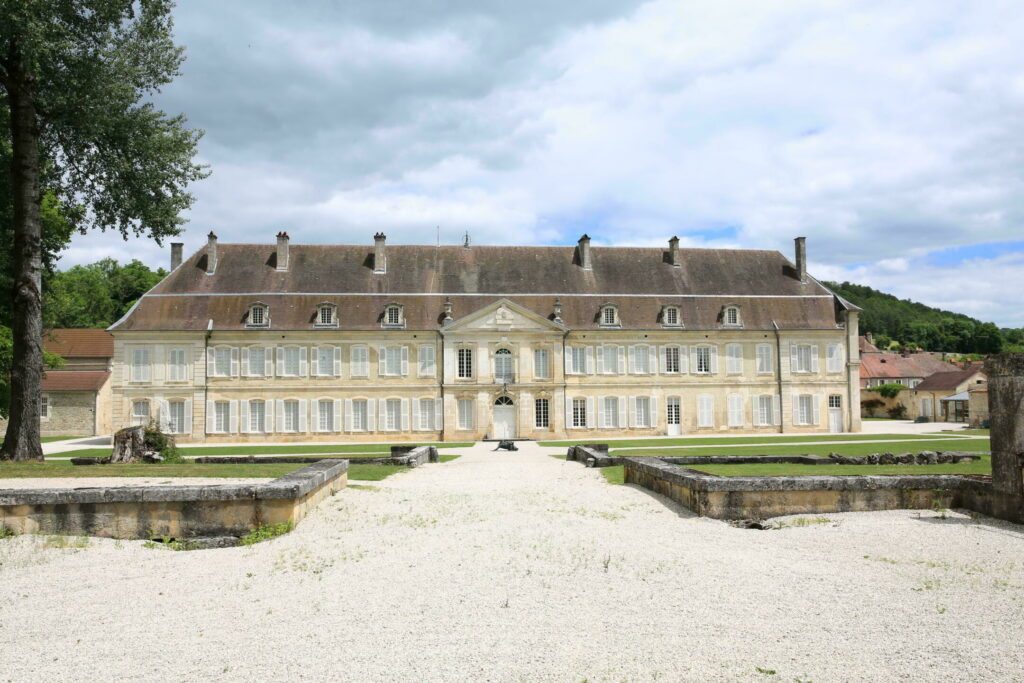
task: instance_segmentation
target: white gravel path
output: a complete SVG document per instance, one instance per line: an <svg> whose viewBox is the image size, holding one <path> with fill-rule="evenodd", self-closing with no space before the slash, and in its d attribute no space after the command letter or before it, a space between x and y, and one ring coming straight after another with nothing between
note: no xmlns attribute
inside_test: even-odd
<svg viewBox="0 0 1024 683"><path fill-rule="evenodd" d="M349 488L320 505L293 533L255 547L191 552L144 548L142 543L91 540L86 548L51 548L43 537L0 540L0 680L92 680L597 681L1013 681L1024 671L1024 527L956 515L904 512L831 515L828 523L770 531L742 530L692 515L641 489L606 484L599 472L551 458L533 444L516 453L493 453L480 444L454 462L411 470L365 488Z"/></svg>

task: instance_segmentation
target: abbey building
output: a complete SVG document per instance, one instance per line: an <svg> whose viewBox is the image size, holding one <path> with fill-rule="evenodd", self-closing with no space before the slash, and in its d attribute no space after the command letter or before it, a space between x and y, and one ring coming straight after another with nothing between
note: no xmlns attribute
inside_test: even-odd
<svg viewBox="0 0 1024 683"><path fill-rule="evenodd" d="M372 245L292 245L286 232L273 244L220 244L211 232L207 246L182 262L181 245L172 245L172 272L109 330L115 338L112 385L114 428L156 419L183 442L276 441L465 441L485 438L578 439L685 434L737 434L860 430L858 310L807 275L804 238L797 239L793 262L774 250L681 249L674 237L665 248L593 247L584 235L576 247L389 246L381 233Z"/></svg>

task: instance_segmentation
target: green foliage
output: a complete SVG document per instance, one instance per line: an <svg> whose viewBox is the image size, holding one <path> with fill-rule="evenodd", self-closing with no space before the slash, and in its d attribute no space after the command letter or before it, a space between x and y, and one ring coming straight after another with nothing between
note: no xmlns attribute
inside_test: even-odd
<svg viewBox="0 0 1024 683"><path fill-rule="evenodd" d="M1006 345L1024 345L1024 330L1012 329L1001 330L992 322L983 322L962 314L947 311L896 297L863 285L826 282L827 286L841 296L864 309L860 319L861 333L872 333L876 339L876 345L883 350L895 347L961 353L991 354L1000 352Z"/></svg>
<svg viewBox="0 0 1024 683"><path fill-rule="evenodd" d="M116 260L108 258L92 264L75 266L65 271L55 272L44 286L44 323L47 328L80 327L108 327L125 314L143 294L157 284L167 273L161 268L153 270L136 259L122 267Z"/></svg>
<svg viewBox="0 0 1024 683"><path fill-rule="evenodd" d="M16 535L15 532L4 525L0 524L0 540L14 537Z"/></svg>
<svg viewBox="0 0 1024 683"><path fill-rule="evenodd" d="M899 383L889 383L870 388L868 391L873 391L886 398L894 398L899 395L899 393L908 388L904 385Z"/></svg>
<svg viewBox="0 0 1024 683"><path fill-rule="evenodd" d="M173 437L162 432L157 424L152 422L144 428L144 443L147 449L160 453L164 459L164 463L170 464L183 462L183 459L177 448Z"/></svg>
<svg viewBox="0 0 1024 683"><path fill-rule="evenodd" d="M246 546L251 545L277 537L292 531L294 525L291 521L287 521L273 525L264 525L257 528L241 538L239 543Z"/></svg>
<svg viewBox="0 0 1024 683"><path fill-rule="evenodd" d="M906 418L906 407L901 403L900 403L888 409L887 413L891 419L901 420Z"/></svg>

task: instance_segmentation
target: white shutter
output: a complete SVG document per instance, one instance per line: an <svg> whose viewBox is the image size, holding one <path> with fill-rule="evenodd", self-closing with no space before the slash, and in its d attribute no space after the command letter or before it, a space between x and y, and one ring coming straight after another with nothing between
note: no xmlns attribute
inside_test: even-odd
<svg viewBox="0 0 1024 683"><path fill-rule="evenodd" d="M413 431L420 431L419 410L419 399L412 399L412 425Z"/></svg>
<svg viewBox="0 0 1024 683"><path fill-rule="evenodd" d="M816 394L812 396L812 421L814 425L821 425L821 405L823 401L823 396L820 394Z"/></svg>
<svg viewBox="0 0 1024 683"><path fill-rule="evenodd" d="M626 372L630 374L636 374L638 370L636 360L636 351L637 347L631 344L628 348Z"/></svg>
<svg viewBox="0 0 1024 683"><path fill-rule="evenodd" d="M263 431L266 433L273 433L274 429L274 401L269 399L264 401L264 408Z"/></svg>
<svg viewBox="0 0 1024 683"><path fill-rule="evenodd" d="M488 377L491 373L489 357L489 349L485 344L478 347L478 353L474 354L474 357L479 359L478 367L475 368L477 377L482 379Z"/></svg>
<svg viewBox="0 0 1024 683"><path fill-rule="evenodd" d="M276 347L276 372L277 376L284 376L284 347Z"/></svg>
<svg viewBox="0 0 1024 683"><path fill-rule="evenodd" d="M409 419L409 403L410 399L406 398L407 399L400 399L401 403L401 426L400 424L401 431L406 432L410 430Z"/></svg>
<svg viewBox="0 0 1024 683"><path fill-rule="evenodd" d="M269 346L264 348L264 372L266 377L274 377L274 369L275 347Z"/></svg>
<svg viewBox="0 0 1024 683"><path fill-rule="evenodd" d="M341 376L342 357L342 350L340 346L333 346L333 374L336 378Z"/></svg>
<svg viewBox="0 0 1024 683"><path fill-rule="evenodd" d="M795 393L791 394L792 408L792 424L795 425L801 424L800 423L799 395Z"/></svg>
<svg viewBox="0 0 1024 683"><path fill-rule="evenodd" d="M571 350L571 346L564 346L564 374L576 374L576 369L572 365Z"/></svg>
<svg viewBox="0 0 1024 683"><path fill-rule="evenodd" d="M276 401L276 420L277 432L284 432L285 427L284 420L285 417L284 412L284 400L280 399Z"/></svg>
<svg viewBox="0 0 1024 683"><path fill-rule="evenodd" d="M298 402L298 432L303 433L307 432L307 401L300 399Z"/></svg>
<svg viewBox="0 0 1024 683"><path fill-rule="evenodd" d="M626 360L626 350L625 346L617 346L617 366L616 368L617 374L624 374L628 372Z"/></svg>
<svg viewBox="0 0 1024 683"><path fill-rule="evenodd" d="M378 427L379 431L385 431L386 427L386 399L379 399L378 404Z"/></svg>
<svg viewBox="0 0 1024 683"><path fill-rule="evenodd" d="M596 374L603 374L606 372L605 365L605 347L599 346L596 351Z"/></svg>
<svg viewBox="0 0 1024 683"><path fill-rule="evenodd" d="M381 345L378 349L378 376L382 377L385 375L386 361L386 347Z"/></svg>
<svg viewBox="0 0 1024 683"><path fill-rule="evenodd" d="M798 347L796 343L790 341L790 374L797 372L798 362Z"/></svg>
<svg viewBox="0 0 1024 683"><path fill-rule="evenodd" d="M586 413L587 427L593 429L595 422L595 411L594 398L589 396L586 400Z"/></svg>
<svg viewBox="0 0 1024 683"><path fill-rule="evenodd" d="M192 399L186 397L185 402L185 426L184 433L191 435L192 433Z"/></svg>
<svg viewBox="0 0 1024 683"><path fill-rule="evenodd" d="M207 347L207 368L206 373L208 378L215 375L215 347Z"/></svg>
<svg viewBox="0 0 1024 683"><path fill-rule="evenodd" d="M689 364L691 372L696 373L698 368L697 353L697 347L695 346L690 348L690 355L689 353L690 362Z"/></svg>
<svg viewBox="0 0 1024 683"><path fill-rule="evenodd" d="M341 413L342 407L342 403L340 399L335 399L333 402L332 427L334 432L339 432L343 431L342 426Z"/></svg>
<svg viewBox="0 0 1024 683"><path fill-rule="evenodd" d="M525 346L520 348L519 357L520 366L518 375L521 380L527 377L535 377L534 362L534 349Z"/></svg>
<svg viewBox="0 0 1024 683"><path fill-rule="evenodd" d="M598 395L597 400L598 407L597 414L597 428L603 428L607 427L606 423L604 405L605 407L605 397ZM590 424L588 418L588 425Z"/></svg>
<svg viewBox="0 0 1024 683"><path fill-rule="evenodd" d="M618 405L618 419L617 428L626 428L627 424L627 413L628 409L627 405L628 401L628 397L624 396L619 396L617 401Z"/></svg>
<svg viewBox="0 0 1024 683"><path fill-rule="evenodd" d="M648 348L648 372L651 374L658 374L658 364L657 347L651 344Z"/></svg>
<svg viewBox="0 0 1024 683"><path fill-rule="evenodd" d="M634 429L637 425L637 397L631 396L627 397L628 405L628 426Z"/></svg>
<svg viewBox="0 0 1024 683"><path fill-rule="evenodd" d="M409 351L408 346L404 345L401 348L401 374L403 377L408 375Z"/></svg>
<svg viewBox="0 0 1024 683"><path fill-rule="evenodd" d="M211 399L206 402L206 430L207 434L213 434L215 427L214 403Z"/></svg>
<svg viewBox="0 0 1024 683"><path fill-rule="evenodd" d="M319 411L319 399L309 399L309 432L318 433L322 430L320 428Z"/></svg>
<svg viewBox="0 0 1024 683"><path fill-rule="evenodd" d="M594 356L594 347L588 345L585 349L585 363L586 367L582 370L585 374L594 374L595 369Z"/></svg>
<svg viewBox="0 0 1024 683"><path fill-rule="evenodd" d="M567 393L565 396L565 406L564 425L566 429L572 428L573 424L572 398Z"/></svg>
<svg viewBox="0 0 1024 683"><path fill-rule="evenodd" d="M819 373L819 345L811 345L811 367L810 369L812 373Z"/></svg>
<svg viewBox="0 0 1024 683"><path fill-rule="evenodd" d="M761 420L760 411L761 396L753 396L751 404L751 424L756 427L759 426L764 426Z"/></svg>
<svg viewBox="0 0 1024 683"><path fill-rule="evenodd" d="M304 346L299 348L299 376L304 377L308 375L308 348Z"/></svg>
<svg viewBox="0 0 1024 683"><path fill-rule="evenodd" d="M159 418L158 422L161 430L165 432L169 431L169 420L170 414L168 401L162 398L158 398L157 403L159 407Z"/></svg>
<svg viewBox="0 0 1024 683"><path fill-rule="evenodd" d="M230 350L230 366L231 376L235 377L239 376L239 347L232 347Z"/></svg>
<svg viewBox="0 0 1024 683"><path fill-rule="evenodd" d="M781 412L782 412L781 399L779 395L773 395L773 404L772 413L774 425L779 427L782 423L782 419Z"/></svg>
<svg viewBox="0 0 1024 683"><path fill-rule="evenodd" d="M433 428L436 432L442 430L443 418L443 403L441 398L436 398L434 401L434 415Z"/></svg>
<svg viewBox="0 0 1024 683"><path fill-rule="evenodd" d="M529 393L521 393L519 399L519 424L522 430L535 428L535 419L531 420L530 418L533 405L532 395Z"/></svg>
<svg viewBox="0 0 1024 683"><path fill-rule="evenodd" d="M342 427L342 431L353 431L353 401L350 399L345 399L344 406L344 422Z"/></svg>
<svg viewBox="0 0 1024 683"><path fill-rule="evenodd" d="M376 423L377 425L375 410L377 404L375 400L371 398L366 400L367 410L367 419L366 428L368 432L375 431Z"/></svg>
<svg viewBox="0 0 1024 683"><path fill-rule="evenodd" d="M666 346L659 347L660 361L660 373L668 373L668 347Z"/></svg>
<svg viewBox="0 0 1024 683"><path fill-rule="evenodd" d="M743 417L742 413L743 405L743 397L739 394L730 394L728 397L728 419L730 427L739 427L743 426Z"/></svg>
<svg viewBox="0 0 1024 683"><path fill-rule="evenodd" d="M714 375L718 375L718 349L717 345L712 345L710 348L710 374Z"/></svg>
<svg viewBox="0 0 1024 683"><path fill-rule="evenodd" d="M241 368L240 375L244 377L249 376L249 347L241 347Z"/></svg>
<svg viewBox="0 0 1024 683"><path fill-rule="evenodd" d="M319 376L321 372L319 365L319 347L311 347L310 352L311 376Z"/></svg>
<svg viewBox="0 0 1024 683"><path fill-rule="evenodd" d="M240 400L240 433L244 434L249 432L249 400Z"/></svg>
<svg viewBox="0 0 1024 683"><path fill-rule="evenodd" d="M659 425L659 414L657 408L657 399L655 395L650 396L650 422L649 426L656 429Z"/></svg>
<svg viewBox="0 0 1024 683"><path fill-rule="evenodd" d="M237 433L238 429L238 400L231 400L229 404L229 433Z"/></svg>

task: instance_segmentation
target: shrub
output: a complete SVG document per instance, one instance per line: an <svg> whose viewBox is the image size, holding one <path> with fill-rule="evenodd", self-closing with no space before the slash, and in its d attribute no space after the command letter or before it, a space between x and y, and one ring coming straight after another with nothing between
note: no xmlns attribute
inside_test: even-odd
<svg viewBox="0 0 1024 683"><path fill-rule="evenodd" d="M898 383L888 383L872 388L871 390L876 392L883 397L891 399L897 397L901 391L907 388L905 385Z"/></svg>
<svg viewBox="0 0 1024 683"><path fill-rule="evenodd" d="M877 410L883 406L884 406L884 402L879 399L873 398L861 401L862 410L866 410L870 417L877 417Z"/></svg>
<svg viewBox="0 0 1024 683"><path fill-rule="evenodd" d="M152 422L144 429L144 444L147 449L159 453L163 458L165 463L182 462L182 457L176 446L173 437L164 433L156 423Z"/></svg>
<svg viewBox="0 0 1024 683"><path fill-rule="evenodd" d="M906 419L906 407L900 403L888 409L888 414L890 418L895 419Z"/></svg>
<svg viewBox="0 0 1024 683"><path fill-rule="evenodd" d="M293 527L291 520L273 525L264 525L255 529L248 534L240 538L240 545L251 545L280 536L291 531Z"/></svg>

